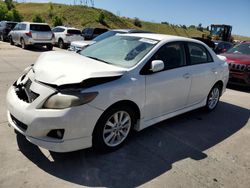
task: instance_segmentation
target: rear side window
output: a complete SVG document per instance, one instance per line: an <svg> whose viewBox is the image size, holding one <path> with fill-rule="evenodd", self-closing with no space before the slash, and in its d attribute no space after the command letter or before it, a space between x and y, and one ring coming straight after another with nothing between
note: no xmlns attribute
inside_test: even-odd
<svg viewBox="0 0 250 188"><path fill-rule="evenodd" d="M70 29L66 32L69 34L72 34L81 35L81 31L79 30Z"/></svg>
<svg viewBox="0 0 250 188"><path fill-rule="evenodd" d="M190 57L190 61L191 65L200 64L205 63L212 62L212 58L208 51L201 45L193 43L189 43L188 45Z"/></svg>
<svg viewBox="0 0 250 188"><path fill-rule="evenodd" d="M30 26L30 30L35 31L51 31L51 28L47 25L32 24Z"/></svg>
<svg viewBox="0 0 250 188"><path fill-rule="evenodd" d="M20 24L19 29L20 30L26 30L26 24Z"/></svg>
<svg viewBox="0 0 250 188"><path fill-rule="evenodd" d="M13 29L16 25L16 23L8 23L7 22L6 27Z"/></svg>
<svg viewBox="0 0 250 188"><path fill-rule="evenodd" d="M175 68L184 66L186 64L185 57L185 52L184 45L181 43L171 43L163 46L157 51L151 59L150 62L154 60L162 60L164 63L164 68L165 70Z"/></svg>

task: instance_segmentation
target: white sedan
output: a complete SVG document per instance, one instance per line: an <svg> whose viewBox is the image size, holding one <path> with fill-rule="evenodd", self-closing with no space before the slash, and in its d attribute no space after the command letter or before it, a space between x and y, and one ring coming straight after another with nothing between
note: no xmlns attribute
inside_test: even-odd
<svg viewBox="0 0 250 188"><path fill-rule="evenodd" d="M139 131L156 123L172 117L204 106L209 111L214 110L227 85L229 73L227 63L221 59L208 47L203 43L193 39L157 34L123 34L108 38L90 46L77 54L66 52L46 52L42 54L34 65L26 69L23 74L10 88L7 94L8 118L9 124L22 134L32 143L52 151L61 152L67 152L87 148L92 146L100 150L109 151L119 148L127 139L132 129Z"/></svg>

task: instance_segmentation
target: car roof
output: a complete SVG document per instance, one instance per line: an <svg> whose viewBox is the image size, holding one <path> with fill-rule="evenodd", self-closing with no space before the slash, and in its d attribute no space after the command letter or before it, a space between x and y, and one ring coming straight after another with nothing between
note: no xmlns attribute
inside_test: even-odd
<svg viewBox="0 0 250 188"><path fill-rule="evenodd" d="M193 42L197 43L204 44L204 43L198 40L184 37L177 36L171 35L160 34L150 33L131 33L129 34L123 34L123 36L131 36L145 38L154 40L170 42L173 41L182 41Z"/></svg>
<svg viewBox="0 0 250 188"><path fill-rule="evenodd" d="M22 24L32 24L45 25L49 25L47 23L43 23L29 22L19 22Z"/></svg>
<svg viewBox="0 0 250 188"><path fill-rule="evenodd" d="M152 32L142 30L134 29L112 29L114 30L110 30L113 31L119 32L130 33L150 33Z"/></svg>
<svg viewBox="0 0 250 188"><path fill-rule="evenodd" d="M77 30L81 30L73 27L61 26L57 26L54 28L59 28L68 29Z"/></svg>

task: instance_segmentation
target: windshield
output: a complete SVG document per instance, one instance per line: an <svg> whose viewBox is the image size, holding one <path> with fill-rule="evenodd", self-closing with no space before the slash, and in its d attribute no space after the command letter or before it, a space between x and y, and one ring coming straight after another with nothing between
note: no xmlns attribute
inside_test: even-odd
<svg viewBox="0 0 250 188"><path fill-rule="evenodd" d="M109 37L113 36L118 33L122 33L121 32L113 31L108 31L100 35L93 39L93 40L97 42Z"/></svg>
<svg viewBox="0 0 250 188"><path fill-rule="evenodd" d="M250 43L245 43L247 44L240 44L235 46L227 51L227 53L235 53L239 54L250 55Z"/></svg>
<svg viewBox="0 0 250 188"><path fill-rule="evenodd" d="M92 45L87 48L86 48L80 52L81 55L86 56L90 58L95 59L111 64L123 67L131 67L138 63L158 42L158 41L150 39L143 38L130 36L113 36Z"/></svg>

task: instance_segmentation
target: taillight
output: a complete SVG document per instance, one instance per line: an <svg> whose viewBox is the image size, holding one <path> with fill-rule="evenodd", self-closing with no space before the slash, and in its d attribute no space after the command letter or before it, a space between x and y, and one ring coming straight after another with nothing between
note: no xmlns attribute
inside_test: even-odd
<svg viewBox="0 0 250 188"><path fill-rule="evenodd" d="M27 35L25 36L32 37L32 35L31 31L27 33L24 33Z"/></svg>
<svg viewBox="0 0 250 188"><path fill-rule="evenodd" d="M55 34L53 32L52 34L52 39L56 38L55 37Z"/></svg>

